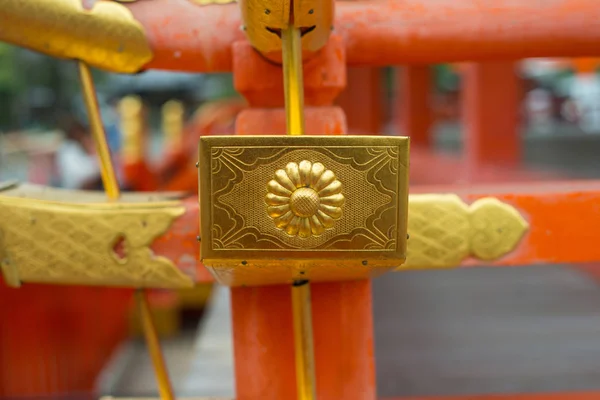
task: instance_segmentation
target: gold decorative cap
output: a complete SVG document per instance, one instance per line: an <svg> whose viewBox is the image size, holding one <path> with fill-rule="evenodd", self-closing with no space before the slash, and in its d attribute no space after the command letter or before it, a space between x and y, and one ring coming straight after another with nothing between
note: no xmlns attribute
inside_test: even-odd
<svg viewBox="0 0 600 400"><path fill-rule="evenodd" d="M304 160L299 163L289 162L285 169L276 170L274 177L267 185L266 203L268 204L267 213L273 218L276 227L283 230L289 235L307 238L313 235L321 235L327 228L331 228L342 215L342 207L345 201L345 197L342 193L342 185L333 172L325 168L323 164Z"/></svg>

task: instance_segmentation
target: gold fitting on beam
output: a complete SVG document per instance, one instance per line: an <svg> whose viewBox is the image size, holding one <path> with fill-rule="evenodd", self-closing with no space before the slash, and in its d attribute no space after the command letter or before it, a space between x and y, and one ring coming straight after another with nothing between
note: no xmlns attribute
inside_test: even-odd
<svg viewBox="0 0 600 400"><path fill-rule="evenodd" d="M156 238L165 233L174 221L184 213L185 209L179 201L171 201L165 198L154 201L147 200L148 195L133 194L125 195L117 202L108 202L101 193L69 191L24 185L0 192L0 266L7 283L12 286L19 286L21 282L112 286L135 287L180 288L193 286L192 279L179 270L170 260L153 254L149 247Z"/></svg>
<svg viewBox="0 0 600 400"><path fill-rule="evenodd" d="M3 0L0 9L0 40L37 51L54 57L80 60L92 66L112 72L125 73L134 73L139 71L154 57L142 26L125 6L116 2L104 1L97 1L91 10L84 10L80 0Z"/></svg>
<svg viewBox="0 0 600 400"><path fill-rule="evenodd" d="M405 258L408 191L408 137L342 136L249 136L215 137L200 138L200 186L202 257L204 263L221 283L232 286L290 283L296 280L317 281L355 279L377 275L402 264Z"/></svg>
<svg viewBox="0 0 600 400"><path fill-rule="evenodd" d="M458 266L470 256L486 261L495 260L513 251L529 228L529 224L514 207L490 197L480 199L469 205L455 194L425 194L423 195L411 195L409 199L409 209L408 230L409 236L406 263L397 270L415 269L446 268Z"/></svg>

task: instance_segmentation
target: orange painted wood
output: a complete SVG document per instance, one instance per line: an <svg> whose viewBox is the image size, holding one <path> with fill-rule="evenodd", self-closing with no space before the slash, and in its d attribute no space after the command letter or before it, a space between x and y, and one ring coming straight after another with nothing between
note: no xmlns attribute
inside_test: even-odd
<svg viewBox="0 0 600 400"><path fill-rule="evenodd" d="M375 373L370 281L365 280L340 283L336 282L312 284L312 302L317 384L317 397L322 400L356 399L375 400ZM291 286L279 285L262 287L236 288L231 289L236 386L236 400L265 400L296 399L296 386L291 295Z"/></svg>
<svg viewBox="0 0 600 400"><path fill-rule="evenodd" d="M463 108L464 144L463 157L467 160L467 164L470 171L476 171L483 163L493 163L505 166L515 166L520 163L521 155L521 139L518 128L518 117L520 100L517 75L514 62L495 62L491 63L468 64L464 66L463 75L463 96L462 100Z"/></svg>
<svg viewBox="0 0 600 400"><path fill-rule="evenodd" d="M62 395L91 393L95 388L96 379L113 351L128 334L127 315L131 305L131 290L121 289L27 284L18 289L7 288L0 279L0 296L4 305L0 309L0 381L0 397L23 396Z"/></svg>
<svg viewBox="0 0 600 400"><path fill-rule="evenodd" d="M212 282L213 278L208 271L200 262L200 244L197 239L199 234L199 204L197 195L184 199L183 204L186 210L184 215L176 219L167 232L156 239L153 243L151 247L155 254L166 257L172 261L182 270L190 276L195 277L196 282Z"/></svg>
<svg viewBox="0 0 600 400"><path fill-rule="evenodd" d="M336 3L335 33L341 35L345 42L347 62L351 66L381 66L407 64L431 64L440 62L502 60L532 57L582 57L597 56L600 34L596 26L600 13L596 0L566 0L558 2L517 2L510 0L483 1L479 0L440 0L433 2L427 0L381 1L362 0ZM223 72L232 70L232 43L244 39L238 4L199 6L187 0L155 0L151 2L140 1L127 5L144 28L155 55L147 68L205 72Z"/></svg>
<svg viewBox="0 0 600 400"><path fill-rule="evenodd" d="M398 69L398 78L396 84L396 92L395 107L398 113L395 117L395 121L398 127L397 131L402 135L410 136L411 140L411 147L418 146L429 147L431 143L430 131L433 121L432 106L431 102L432 98L432 78L429 66L406 66Z"/></svg>
<svg viewBox="0 0 600 400"><path fill-rule="evenodd" d="M239 115L236 121L236 133L246 135L267 135L285 131L286 127L285 111L279 108L255 108L242 111ZM307 135L338 135L346 131L347 127L346 116L340 107L305 107L305 130Z"/></svg>
<svg viewBox="0 0 600 400"><path fill-rule="evenodd" d="M260 108L284 108L284 98L283 75L281 66L274 63L261 56L247 41L239 41L233 44L233 65L234 87L247 101L250 106ZM346 67L344 55L344 43L338 35L332 35L325 47L311 59L305 59L303 66L304 101L306 106L330 106L346 84Z"/></svg>
<svg viewBox="0 0 600 400"><path fill-rule="evenodd" d="M382 133L383 121L383 110L384 104L382 78L382 71L378 68L349 68L347 71L347 82L346 87L337 98L335 103L343 109L346 116L348 127L348 134L355 135L377 135Z"/></svg>
<svg viewBox="0 0 600 400"><path fill-rule="evenodd" d="M155 174L151 170L147 163L142 160L130 163L124 163L122 167L124 184L127 189L133 191L153 191L157 190L158 184Z"/></svg>

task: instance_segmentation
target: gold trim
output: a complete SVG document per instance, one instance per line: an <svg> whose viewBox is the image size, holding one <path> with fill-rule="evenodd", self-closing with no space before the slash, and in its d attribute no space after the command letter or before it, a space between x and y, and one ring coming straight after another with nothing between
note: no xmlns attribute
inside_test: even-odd
<svg viewBox="0 0 600 400"><path fill-rule="evenodd" d="M407 261L396 270L439 268L448 268L457 266L470 256L487 261L498 259L514 250L529 228L529 224L514 207L491 197L479 199L469 206L459 197L453 194L426 194L424 195L410 195L409 203L408 233L410 237L407 248Z"/></svg>
<svg viewBox="0 0 600 400"><path fill-rule="evenodd" d="M59 58L76 59L98 68L113 72L126 73L134 73L139 71L154 57L141 24L135 20L132 13L124 6L116 2L97 1L91 10L86 10L82 7L81 0L3 0L0 9L0 40Z"/></svg>
<svg viewBox="0 0 600 400"><path fill-rule="evenodd" d="M186 211L179 201L157 201L144 203L110 202L85 203L49 201L42 198L36 198L15 196L15 191L0 192L0 250L2 272L10 285L17 286L22 282L138 287L175 288L194 286L192 279L180 271L170 260L153 254L149 247L155 239L168 230L172 223ZM121 242L125 253L119 256L114 249L117 242Z"/></svg>

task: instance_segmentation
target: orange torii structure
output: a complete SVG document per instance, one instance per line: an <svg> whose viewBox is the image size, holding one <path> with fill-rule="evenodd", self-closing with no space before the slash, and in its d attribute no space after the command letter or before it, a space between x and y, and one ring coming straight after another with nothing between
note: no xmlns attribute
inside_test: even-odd
<svg viewBox="0 0 600 400"><path fill-rule="evenodd" d="M413 197L409 208L409 234L414 239L426 234L410 223L420 207L448 205L470 216L480 199L490 199L511 215L518 215L509 230L523 234L507 248L502 235L497 236L499 247L451 255L451 261L441 262L443 251L428 264L411 264L411 240L407 268L454 267L490 264L498 266L543 263L583 263L600 261L600 252L593 233L600 220L596 205L600 198L600 182L569 182L531 183L534 177L515 172L519 149L505 145L499 153L496 145L507 140L486 130L499 120L498 114L487 113L497 100L481 88L500 72L510 70L511 63L501 61L530 57L570 57L597 56L600 34L595 30L600 13L595 0L566 0L559 2L517 4L507 0L494 1L361 0L336 2L332 33L325 46L305 56L304 77L306 128L307 135L343 135L347 130L344 112L331 104L346 84L346 66L422 65L439 62L479 62L470 66L471 82L468 98L467 175L475 174L478 182L490 171L480 165L489 162L509 164L502 178L529 181L475 185L412 186L410 194L435 193L442 196ZM143 31L147 46L129 60L106 57L85 60L92 65L110 70L121 66L121 72L135 72L150 68L200 72L233 72L236 88L251 106L239 114L236 125L236 135L282 134L286 131L282 78L282 67L262 56L245 38L237 4L203 4L189 0L123 1L123 5ZM319 399L376 399L370 284L368 278L314 283L312 299L317 379L316 393ZM297 399L293 323L290 313L292 299L288 287L281 284L231 288L232 298L237 399ZM169 260L195 282L212 281L212 277L199 261L190 268L190 259L197 260L198 199L194 196L177 200L182 212L162 234L152 241L151 250ZM0 8L0 39L20 43L12 33L9 19L19 15L22 0L3 0L13 8ZM55 55L82 60L86 57L80 46L62 46ZM68 34L70 26L55 24L59 38L72 37L73 44L80 39ZM556 399L593 399L596 394L562 394ZM412 165L418 164L420 155L426 159L432 154L413 150ZM44 44L33 40L27 44L36 50L46 51ZM421 68L406 74L424 81ZM446 160L434 157L436 168L441 168ZM460 170L450 162L446 175ZM9 197L19 194L16 188L4 192ZM323 2L314 2L317 13L323 7ZM526 396L506 396L520 400ZM414 81L408 87L415 91ZM444 197L453 192L457 197ZM438 238L429 238L435 245Z"/></svg>

